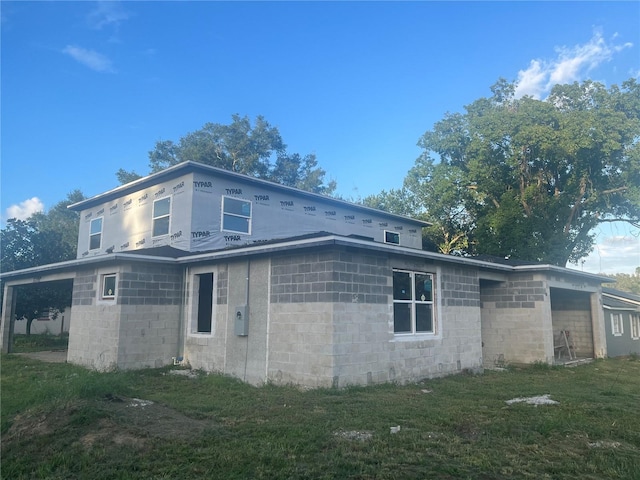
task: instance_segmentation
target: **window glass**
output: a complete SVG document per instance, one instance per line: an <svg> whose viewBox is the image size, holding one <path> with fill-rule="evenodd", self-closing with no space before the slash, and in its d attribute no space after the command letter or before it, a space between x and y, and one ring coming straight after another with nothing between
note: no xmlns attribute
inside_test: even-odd
<svg viewBox="0 0 640 480"><path fill-rule="evenodd" d="M91 221L90 228L90 233L93 234L101 233L102 229L102 217L95 219Z"/></svg>
<svg viewBox="0 0 640 480"><path fill-rule="evenodd" d="M402 272L394 271L393 274L393 282L394 300L412 300L411 285L411 278L409 272Z"/></svg>
<svg viewBox="0 0 640 480"><path fill-rule="evenodd" d="M91 221L90 226L89 250L99 249L101 245L101 241L102 225L103 218L101 217L95 219Z"/></svg>
<svg viewBox="0 0 640 480"><path fill-rule="evenodd" d="M411 333L412 330L411 325L411 303L394 303L394 333Z"/></svg>
<svg viewBox="0 0 640 480"><path fill-rule="evenodd" d="M432 301L432 279L431 275L421 274L415 273L415 288L416 300L421 301Z"/></svg>
<svg viewBox="0 0 640 480"><path fill-rule="evenodd" d="M251 202L249 201L227 197L223 197L223 207L222 230L249 234L251 230Z"/></svg>
<svg viewBox="0 0 640 480"><path fill-rule="evenodd" d="M631 335L633 339L640 339L640 315L636 314L632 314L631 317Z"/></svg>
<svg viewBox="0 0 640 480"><path fill-rule="evenodd" d="M237 232L248 233L249 231L249 219L245 218L237 217L229 215L230 216L225 216L224 223L224 229L233 231Z"/></svg>
<svg viewBox="0 0 640 480"><path fill-rule="evenodd" d="M394 333L398 334L435 333L434 297L433 288L434 278L433 274L403 271L393 271Z"/></svg>
<svg viewBox="0 0 640 480"><path fill-rule="evenodd" d="M612 314L612 334L618 336L623 334L622 318L620 314Z"/></svg>
<svg viewBox="0 0 640 480"><path fill-rule="evenodd" d="M400 243L399 238L399 234L395 232L393 232L385 231L385 243L398 244Z"/></svg>
<svg viewBox="0 0 640 480"><path fill-rule="evenodd" d="M154 220L153 228L153 232L152 234L154 237L168 234L169 230L170 216L165 216L167 217L162 217Z"/></svg>
<svg viewBox="0 0 640 480"><path fill-rule="evenodd" d="M170 197L169 197L154 201L154 210L153 214L154 218L170 214Z"/></svg>
<svg viewBox="0 0 640 480"><path fill-rule="evenodd" d="M116 275L114 274L103 275L102 298L106 298L106 299L115 297L116 287Z"/></svg>
<svg viewBox="0 0 640 480"><path fill-rule="evenodd" d="M211 333L212 331L213 304L214 294L213 273L197 274L198 295L197 302L198 309L197 314L196 333Z"/></svg>
<svg viewBox="0 0 640 480"><path fill-rule="evenodd" d="M224 212L237 215L248 217L251 215L251 203L247 201L240 200L226 197L224 203Z"/></svg>
<svg viewBox="0 0 640 480"><path fill-rule="evenodd" d="M170 206L171 198L167 197L154 202L153 209L153 221L152 236L154 237L168 234L170 226Z"/></svg>
<svg viewBox="0 0 640 480"><path fill-rule="evenodd" d="M416 332L427 333L433 332L433 325L432 304L416 304Z"/></svg>

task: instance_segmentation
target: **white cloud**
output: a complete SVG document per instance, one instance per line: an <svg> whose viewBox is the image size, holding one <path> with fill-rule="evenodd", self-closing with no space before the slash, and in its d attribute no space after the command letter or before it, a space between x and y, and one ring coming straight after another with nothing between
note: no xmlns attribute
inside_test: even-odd
<svg viewBox="0 0 640 480"><path fill-rule="evenodd" d="M111 61L106 56L94 51L71 45L67 45L62 51L64 54L68 55L80 63L95 71L103 73L114 73Z"/></svg>
<svg viewBox="0 0 640 480"><path fill-rule="evenodd" d="M532 60L528 69L518 73L518 78L516 90L516 96L519 97L526 95L531 96L538 99L544 91L546 80L548 74L547 70L539 60Z"/></svg>
<svg viewBox="0 0 640 480"><path fill-rule="evenodd" d="M541 98L543 94L548 93L554 85L570 83L581 80L591 71L602 64L611 60L616 53L631 47L632 43L616 44L606 41L600 32L596 31L588 43L571 47L562 46L556 48L557 55L555 59L551 60L533 59L526 70L519 70L515 94L518 98L527 95L537 98Z"/></svg>
<svg viewBox="0 0 640 480"><path fill-rule="evenodd" d="M34 213L44 211L44 205L42 201L37 197L33 197L15 205L9 206L6 210L6 214L7 218L16 218L20 220L25 220Z"/></svg>
<svg viewBox="0 0 640 480"><path fill-rule="evenodd" d="M626 235L616 235L603 238L594 246L594 250L584 259L584 264L572 267L586 272L610 274L620 273L633 274L636 268L640 266L640 237L628 234Z"/></svg>
<svg viewBox="0 0 640 480"><path fill-rule="evenodd" d="M87 20L90 26L96 30L100 30L105 27L113 27L117 30L121 23L122 23L130 18L130 14L123 9L122 10L120 2L108 1L100 1L94 10L89 13Z"/></svg>

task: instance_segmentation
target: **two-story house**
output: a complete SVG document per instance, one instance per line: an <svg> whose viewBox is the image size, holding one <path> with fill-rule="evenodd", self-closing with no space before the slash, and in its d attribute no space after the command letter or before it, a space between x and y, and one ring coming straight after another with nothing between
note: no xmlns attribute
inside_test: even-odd
<svg viewBox="0 0 640 480"><path fill-rule="evenodd" d="M606 356L602 308L599 303L602 277L547 265L511 265L422 251L422 229L427 223L188 161L71 206L80 213L77 260L3 274L4 296L1 336L4 352L10 348L13 302L21 284L73 278L73 316L67 361L97 369L157 367L181 360L195 368L233 375L253 384L267 382L322 386L410 381L508 362L554 361L554 337L558 330L572 328L576 355L588 357Z"/></svg>

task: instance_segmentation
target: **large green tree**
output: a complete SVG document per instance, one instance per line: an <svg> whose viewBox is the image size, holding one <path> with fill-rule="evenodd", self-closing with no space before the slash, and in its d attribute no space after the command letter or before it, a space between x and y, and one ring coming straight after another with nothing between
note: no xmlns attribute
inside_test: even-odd
<svg viewBox="0 0 640 480"><path fill-rule="evenodd" d="M150 173L154 173L185 161L193 161L244 174L317 193L330 195L335 191L336 185L335 181L325 182L325 171L320 167L314 154L302 156L296 153L288 153L278 129L270 125L262 116L258 116L253 125L248 117L233 115L231 124L206 123L201 129L187 134L176 143L170 140L156 142L155 149L149 152L149 161ZM120 169L116 174L120 183L127 183L141 177L134 172Z"/></svg>
<svg viewBox="0 0 640 480"><path fill-rule="evenodd" d="M611 278L615 279L616 283L612 285L608 283L606 286L638 295L640 295L640 266L637 266L633 274L629 274L619 273L612 275L606 275Z"/></svg>
<svg viewBox="0 0 640 480"><path fill-rule="evenodd" d="M27 220L9 219L5 227L0 232L0 271L5 272L69 260L76 258L78 226L79 218L77 212L70 211L66 206L84 199L83 193L76 190L68 194L67 199L56 204L47 213L39 212L32 215ZM71 304L71 282L66 280L18 287L15 314L18 319L27 319L27 333L29 333L32 321L50 311L61 311Z"/></svg>
<svg viewBox="0 0 640 480"><path fill-rule="evenodd" d="M403 195L415 214L421 214L435 226L429 231L434 243L445 253L488 254L543 262L562 266L586 256L593 246L592 228L603 222L624 221L638 227L640 222L640 85L633 79L609 88L593 81L555 86L547 99L516 98L514 85L502 80L492 87L492 97L479 99L465 107L465 113L448 114L420 139L419 145L425 150L405 179Z"/></svg>

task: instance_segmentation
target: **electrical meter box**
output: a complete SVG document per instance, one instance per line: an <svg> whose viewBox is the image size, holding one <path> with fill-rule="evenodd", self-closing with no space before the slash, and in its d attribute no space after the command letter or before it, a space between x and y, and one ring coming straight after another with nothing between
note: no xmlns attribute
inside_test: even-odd
<svg viewBox="0 0 640 480"><path fill-rule="evenodd" d="M234 334L238 336L248 336L248 309L247 305L240 305L235 308L234 330Z"/></svg>

